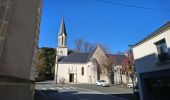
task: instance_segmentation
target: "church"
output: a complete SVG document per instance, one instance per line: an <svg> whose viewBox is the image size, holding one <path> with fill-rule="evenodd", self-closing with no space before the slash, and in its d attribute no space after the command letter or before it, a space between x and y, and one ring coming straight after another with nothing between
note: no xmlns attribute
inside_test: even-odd
<svg viewBox="0 0 170 100"><path fill-rule="evenodd" d="M102 65L104 64L106 60L110 59L112 60L114 64L113 68L117 68L122 67L122 65L123 59L127 59L128 58L124 55L121 55L105 54L102 50L100 46L98 46L91 52L87 52L89 53L71 51L67 46L67 36L66 29L63 17L62 20L60 28L58 35L58 44L56 56L55 73L55 79L56 83L62 83L60 82L69 83L80 83L95 84L97 80L105 80L109 82L111 78L111 82L113 83L117 83L116 82L120 81L113 71L110 76L106 73L105 73L103 69L104 69Z"/></svg>

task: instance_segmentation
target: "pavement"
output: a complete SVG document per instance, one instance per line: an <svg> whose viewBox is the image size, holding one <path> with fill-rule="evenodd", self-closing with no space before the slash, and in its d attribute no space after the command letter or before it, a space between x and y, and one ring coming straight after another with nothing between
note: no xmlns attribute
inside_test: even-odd
<svg viewBox="0 0 170 100"><path fill-rule="evenodd" d="M65 85L77 87L85 89L88 89L100 92L106 95L110 95L123 98L130 100L133 100L133 92L132 88L128 88L127 86L123 85L117 85L108 87L104 87L98 86L94 84L67 84Z"/></svg>
<svg viewBox="0 0 170 100"><path fill-rule="evenodd" d="M122 85L118 85L107 87L98 86L94 84L66 84L66 86L72 86L82 88L93 90L101 92L107 94L131 94L133 92L132 89Z"/></svg>
<svg viewBox="0 0 170 100"><path fill-rule="evenodd" d="M51 81L47 81L45 82L37 82L35 86L36 89L35 94L35 100L132 100L132 90L125 87L111 86L113 87L103 87L97 86L93 84L66 84L62 85L58 84L55 84Z"/></svg>

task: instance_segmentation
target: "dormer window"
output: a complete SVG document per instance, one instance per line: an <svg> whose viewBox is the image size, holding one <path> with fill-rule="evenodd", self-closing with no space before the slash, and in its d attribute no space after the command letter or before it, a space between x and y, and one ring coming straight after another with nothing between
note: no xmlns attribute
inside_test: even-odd
<svg viewBox="0 0 170 100"><path fill-rule="evenodd" d="M170 54L169 56L167 45L165 39L161 40L155 43L155 44L157 47L159 60L160 62L170 60Z"/></svg>

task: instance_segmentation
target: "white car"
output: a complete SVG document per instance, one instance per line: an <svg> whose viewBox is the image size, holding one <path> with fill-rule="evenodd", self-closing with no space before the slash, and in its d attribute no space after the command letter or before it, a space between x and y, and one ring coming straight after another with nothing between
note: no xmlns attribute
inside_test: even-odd
<svg viewBox="0 0 170 100"><path fill-rule="evenodd" d="M109 86L109 83L107 81L103 80L98 80L96 83L97 86L104 86L102 87L106 86Z"/></svg>
<svg viewBox="0 0 170 100"><path fill-rule="evenodd" d="M128 83L127 86L129 88L133 88L133 84L132 83Z"/></svg>

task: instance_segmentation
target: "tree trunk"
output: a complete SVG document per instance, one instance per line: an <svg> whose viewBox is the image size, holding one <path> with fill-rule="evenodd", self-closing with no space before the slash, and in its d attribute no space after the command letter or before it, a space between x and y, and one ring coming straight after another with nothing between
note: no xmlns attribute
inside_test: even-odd
<svg viewBox="0 0 170 100"><path fill-rule="evenodd" d="M122 78L121 69L120 72L120 82L122 85Z"/></svg>
<svg viewBox="0 0 170 100"><path fill-rule="evenodd" d="M112 86L111 75L108 75L109 84Z"/></svg>

